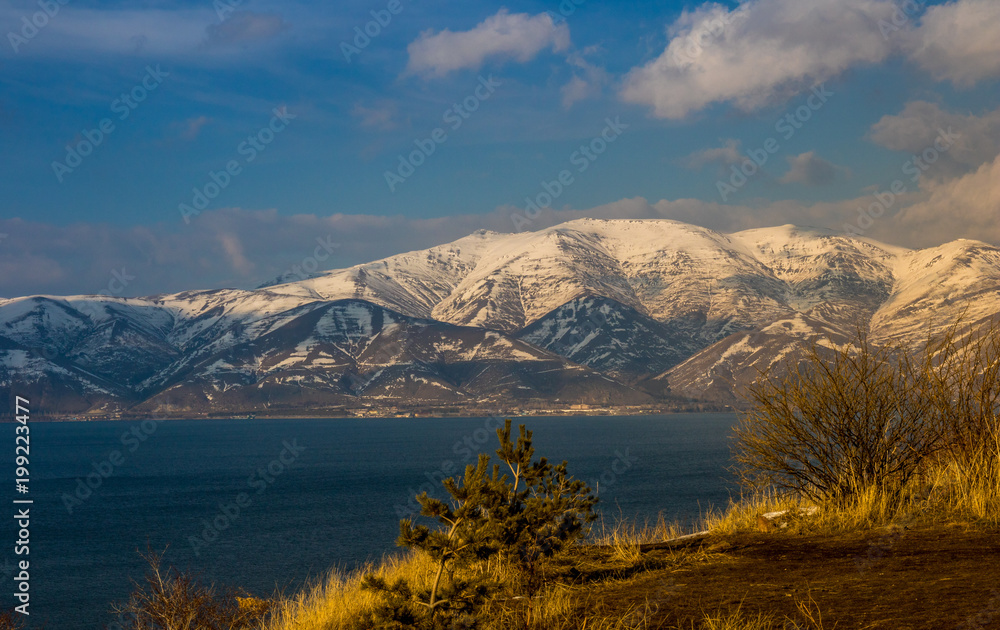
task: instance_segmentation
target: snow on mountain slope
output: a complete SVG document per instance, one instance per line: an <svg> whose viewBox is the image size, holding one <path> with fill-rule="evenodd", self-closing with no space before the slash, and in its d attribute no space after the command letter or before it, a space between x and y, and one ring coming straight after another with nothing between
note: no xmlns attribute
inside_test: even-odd
<svg viewBox="0 0 1000 630"><path fill-rule="evenodd" d="M54 353L65 351L67 343L72 343L91 332L95 326L105 325L113 321L126 321L136 328L149 335L163 337L172 324L169 314L146 308L150 304L143 300L108 298L101 296L81 296L67 297L33 296L8 300L0 304L0 335L18 339L22 343L47 348Z"/></svg>
<svg viewBox="0 0 1000 630"><path fill-rule="evenodd" d="M412 318L360 300L338 300L313 308L302 308L277 327L240 344L204 354L138 407L148 412L169 413L184 410L207 412L222 408L245 414L263 408L354 407L373 404L405 407L474 401L543 399L565 391L565 396L598 402L647 401L648 396L559 357L496 332Z"/></svg>
<svg viewBox="0 0 1000 630"><path fill-rule="evenodd" d="M586 220L573 223L577 229L594 230L620 263L623 274L639 299L643 310L655 319L665 322L681 319L701 320L706 335L713 340L730 332L767 320L788 310L782 302L784 287L767 267L754 258L743 244L719 232L674 221L605 221Z"/></svg>
<svg viewBox="0 0 1000 630"><path fill-rule="evenodd" d="M532 324L558 307L582 296L606 297L663 323L683 323L706 346L734 332L752 329L798 312L841 320L856 320L858 316L868 317L887 297L895 284L894 272L899 257L908 255L908 250L824 231L790 226L747 231L729 235L669 220L604 220L582 219L499 242L481 256L475 268L431 313L440 320L512 331Z"/></svg>
<svg viewBox="0 0 1000 630"><path fill-rule="evenodd" d="M249 386L279 387L286 403L312 379L330 389L322 396L375 396L376 387L398 388L404 373L409 392L437 392L440 401L491 395L488 383L504 381L497 370L553 360L557 382L580 370L620 387L659 374L656 381L691 395L741 387L761 368L792 357L814 339L846 339L858 326L870 328L875 339L899 338L916 344L966 311L971 322L1000 312L1000 249L974 241L958 241L918 252L822 230L784 226L726 234L669 220L578 220L529 233L503 234L481 231L454 242L258 290L220 289L127 299L98 296L39 296L0 300L0 347L15 353L3 359L10 380L22 373L60 383L81 379L72 389L80 401L97 393L134 401L159 397L168 391L203 392L182 399L202 405L222 387L234 401ZM462 355L473 346L493 361L475 387L458 372L477 362ZM386 340L394 336L421 338L420 359L414 359ZM363 315L376 305L383 310L381 329ZM543 391L523 383L503 395Z"/></svg>
<svg viewBox="0 0 1000 630"><path fill-rule="evenodd" d="M711 230L668 220L617 221L581 219L536 232L514 235L479 232L448 245L400 255L290 284L268 287L271 292L316 299L362 298L410 315L508 331L520 329L571 300L585 295L600 295L629 306L660 321L689 317L711 320L715 336L762 322L790 311L784 300L788 287L739 240Z"/></svg>
<svg viewBox="0 0 1000 630"><path fill-rule="evenodd" d="M876 339L893 338L915 343L925 340L928 333L939 331L953 322L962 313L970 324L1000 314L1000 248L977 241L962 239L939 246L912 252L898 257L894 271L897 280L891 293L872 318L872 328Z"/></svg>
<svg viewBox="0 0 1000 630"><path fill-rule="evenodd" d="M826 230L806 229L786 225L781 227L749 230L733 234L732 238L745 244L755 257L788 287L783 302L798 312L805 312L819 303L856 303L859 307L874 308L885 300L895 280L893 270L899 256L908 254L909 250L885 245L862 239L852 238Z"/></svg>
<svg viewBox="0 0 1000 630"><path fill-rule="evenodd" d="M668 384L673 393L695 398L733 402L738 399L738 393L757 379L760 372L781 366L784 361L793 361L802 356L815 344L821 348L846 344L852 337L853 332L849 326L836 327L805 314L798 313L760 328L736 333L696 353L685 361L653 379Z"/></svg>
<svg viewBox="0 0 1000 630"><path fill-rule="evenodd" d="M434 308L454 291L456 286L472 271L488 251L515 236L482 230L451 243L424 250L409 252L345 269L332 271L307 280L269 287L269 291L279 294L325 300L348 299L363 299L415 317L430 317Z"/></svg>
<svg viewBox="0 0 1000 630"><path fill-rule="evenodd" d="M618 262L603 246L598 235L592 232L576 230L570 222L564 229L551 228L515 239L507 239L490 250L477 266L433 312L434 318L458 324L479 326L508 331L515 331L534 321L557 307L577 297L596 294L644 309L625 278Z"/></svg>
<svg viewBox="0 0 1000 630"><path fill-rule="evenodd" d="M861 239L815 233L803 239L801 230L788 226L764 230L753 230L733 235L757 249L756 254L791 288L788 301L800 314L756 329L740 333L702 350L656 379L668 381L675 392L700 397L729 398L756 378L757 371L797 357L813 342L823 345L847 343L858 327L867 328L876 342L902 342L917 348L931 335L937 335L964 315L969 324L1000 315L1000 249L977 241L961 240L914 252ZM827 244L817 249L818 240Z"/></svg>
<svg viewBox="0 0 1000 630"><path fill-rule="evenodd" d="M517 336L523 340L579 363L626 380L636 380L667 369L683 360L701 347L693 341L687 330L659 322L627 306L606 298L590 296L571 300L522 330Z"/></svg>

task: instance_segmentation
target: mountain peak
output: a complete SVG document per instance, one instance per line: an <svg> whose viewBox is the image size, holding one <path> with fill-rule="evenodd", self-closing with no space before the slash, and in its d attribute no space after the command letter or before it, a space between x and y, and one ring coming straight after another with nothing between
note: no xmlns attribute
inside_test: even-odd
<svg viewBox="0 0 1000 630"><path fill-rule="evenodd" d="M1000 249L967 238L924 250L911 250L818 228L787 225L725 233L672 220L583 218L533 232L506 234L482 230L452 242L254 290L196 290L129 300L105 296L38 296L0 301L0 378L59 393L73 409L145 403L157 408L207 409L217 404L232 408L274 400L282 404L381 405L413 399L439 405L530 398L543 407L547 391L594 400L648 402L671 390L695 397L736 392L763 370L798 353L814 339L844 341L858 325L869 326L874 337L917 343L964 312L972 322L1000 312Z"/></svg>

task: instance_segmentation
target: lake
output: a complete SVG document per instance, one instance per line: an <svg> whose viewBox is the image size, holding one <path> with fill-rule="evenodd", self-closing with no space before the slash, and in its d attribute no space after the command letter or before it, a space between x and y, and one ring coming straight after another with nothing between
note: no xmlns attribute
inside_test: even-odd
<svg viewBox="0 0 1000 630"><path fill-rule="evenodd" d="M400 517L413 509L412 495L431 487L441 497L440 479L475 461L476 453L496 450L495 419L483 418L423 419L231 420L59 423L31 424L31 628L97 630L115 622L109 604L124 600L146 567L138 552L165 549L164 562L208 579L267 596L277 589L289 593L336 567L348 569L393 550ZM609 527L619 517L654 521L660 512L668 519L690 522L710 507L724 507L736 488L729 466L731 430L736 415L707 413L633 417L515 418L533 430L536 455L569 462L569 472L599 490L602 518ZM5 583L3 607L15 606L12 585L16 528L9 519L0 570ZM13 471L14 425L7 425L9 440L5 464ZM6 484L7 499L13 499L13 482Z"/></svg>

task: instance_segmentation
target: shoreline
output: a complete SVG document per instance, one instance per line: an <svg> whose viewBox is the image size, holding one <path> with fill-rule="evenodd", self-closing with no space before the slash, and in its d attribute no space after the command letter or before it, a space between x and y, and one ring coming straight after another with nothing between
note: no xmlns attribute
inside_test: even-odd
<svg viewBox="0 0 1000 630"><path fill-rule="evenodd" d="M84 414L50 414L39 413L32 418L32 422L60 423L65 422L101 422L118 421L127 422L148 420L163 421L190 420L232 420L236 421L269 420L291 420L308 419L312 420L397 419L429 420L438 419L502 417L519 418L572 417L593 417L597 416L624 417L658 416L691 413L739 413L742 408L738 406L709 404L705 403L686 407L675 407L663 409L606 408L600 409L559 409L521 410L509 412L489 412L485 410L471 410L460 412L392 412L382 413L365 410L361 413L346 414L342 411L338 413L313 413L297 414L293 413L215 414L197 413L160 415L154 414L105 414L88 416ZM16 421L12 417L0 417L0 423L12 423Z"/></svg>

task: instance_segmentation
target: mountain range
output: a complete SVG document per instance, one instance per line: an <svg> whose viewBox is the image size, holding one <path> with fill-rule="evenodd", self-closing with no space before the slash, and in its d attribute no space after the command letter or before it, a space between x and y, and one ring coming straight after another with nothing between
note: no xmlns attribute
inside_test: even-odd
<svg viewBox="0 0 1000 630"><path fill-rule="evenodd" d="M676 408L698 403L737 405L742 390L764 370L798 356L807 346L845 343L862 327L875 339L916 344L963 316L972 323L1000 312L1000 248L978 241L960 240L917 251L831 231L787 225L726 234L676 221L581 219L534 232L510 234L480 231L448 244L254 289L197 290L135 298L39 295L0 300L0 381L5 395L31 396L49 416L221 415L466 413L598 409L634 412Z"/></svg>

